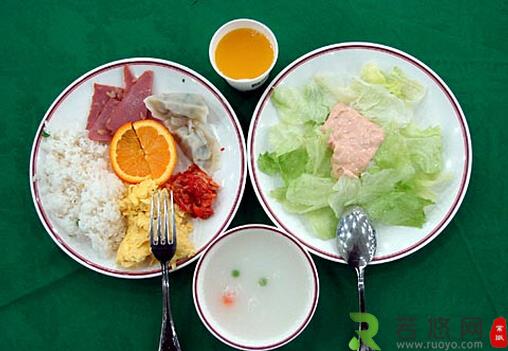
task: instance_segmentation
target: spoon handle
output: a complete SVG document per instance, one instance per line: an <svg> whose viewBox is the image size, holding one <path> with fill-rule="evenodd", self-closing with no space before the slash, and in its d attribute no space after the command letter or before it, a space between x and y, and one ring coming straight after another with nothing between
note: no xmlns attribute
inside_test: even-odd
<svg viewBox="0 0 508 351"><path fill-rule="evenodd" d="M359 312L363 313L366 311L365 304L365 293L364 272L364 267L356 267L355 270L357 274L358 287L359 307Z"/></svg>
<svg viewBox="0 0 508 351"><path fill-rule="evenodd" d="M365 267L359 267L355 268L358 279L358 304L360 312L363 313L365 312ZM358 335L358 339L360 346L359 351L374 351L366 345L364 345L360 337ZM359 330L367 330L367 327L365 323L360 322L359 326Z"/></svg>
<svg viewBox="0 0 508 351"><path fill-rule="evenodd" d="M358 291L359 310L362 314L366 311L365 302L365 294L364 271L364 267L354 267L357 274L357 278L358 284L357 283ZM359 351L370 351L371 349L362 343L361 337L359 335L358 339L360 346ZM359 330L361 331L366 329L366 326L360 322L359 325Z"/></svg>

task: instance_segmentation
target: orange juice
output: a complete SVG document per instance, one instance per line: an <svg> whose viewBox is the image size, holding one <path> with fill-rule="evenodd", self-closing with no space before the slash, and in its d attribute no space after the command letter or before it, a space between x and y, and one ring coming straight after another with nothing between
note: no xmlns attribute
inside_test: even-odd
<svg viewBox="0 0 508 351"><path fill-rule="evenodd" d="M255 78L261 75L269 69L274 59L274 50L270 41L264 34L256 30L248 28L240 28L231 31L224 35L218 42L215 52L215 62L219 70L226 76L233 79L250 79Z"/></svg>

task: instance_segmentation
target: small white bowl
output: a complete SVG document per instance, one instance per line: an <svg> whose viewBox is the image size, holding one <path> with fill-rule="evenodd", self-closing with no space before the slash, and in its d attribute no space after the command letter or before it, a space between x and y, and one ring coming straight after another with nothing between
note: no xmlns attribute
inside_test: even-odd
<svg viewBox="0 0 508 351"><path fill-rule="evenodd" d="M278 44L275 36L271 30L265 25L257 21L250 19L236 19L226 23L215 32L210 42L209 49L209 58L214 70L234 88L241 91L248 91L253 90L261 86L266 80L270 72L276 63L278 56ZM215 61L215 52L218 43L223 36L228 33L239 28L247 28L257 30L266 36L271 43L274 53L273 61L269 68L262 74L257 77L250 79L233 79L223 74L218 68Z"/></svg>
<svg viewBox="0 0 508 351"><path fill-rule="evenodd" d="M294 239L276 228L263 225L248 225L231 229L212 243L206 250L196 266L193 282L193 296L196 309L200 318L208 330L223 343L241 350L271 350L287 344L299 335L309 323L317 306L319 294L319 283L317 271L312 259L305 249ZM225 303L224 296L232 296L233 302Z"/></svg>

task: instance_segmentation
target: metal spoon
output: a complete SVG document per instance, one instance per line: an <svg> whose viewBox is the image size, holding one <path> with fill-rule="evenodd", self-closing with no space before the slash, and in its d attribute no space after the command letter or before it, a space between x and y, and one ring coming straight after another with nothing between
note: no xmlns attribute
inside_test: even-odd
<svg viewBox="0 0 508 351"><path fill-rule="evenodd" d="M375 254L377 244L376 239L376 233L365 211L359 207L353 207L344 212L340 219L336 232L338 253L347 261L348 265L354 268L356 272L358 281L359 311L363 313L366 311L365 306L365 296L364 273L366 267L371 261ZM367 346L363 345L360 340L360 350L371 350ZM364 326L360 322L359 330L364 330Z"/></svg>

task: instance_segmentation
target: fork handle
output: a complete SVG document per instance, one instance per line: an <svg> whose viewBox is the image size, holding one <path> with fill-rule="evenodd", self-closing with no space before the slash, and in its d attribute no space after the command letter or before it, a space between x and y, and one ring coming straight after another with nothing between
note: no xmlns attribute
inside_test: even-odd
<svg viewBox="0 0 508 351"><path fill-rule="evenodd" d="M181 351L180 345L178 340L173 321L170 306L169 278L169 273L168 262L165 263L161 263L162 273L162 296L163 312L162 317L161 332L158 351Z"/></svg>

